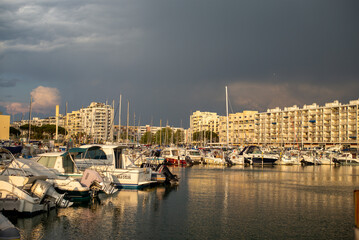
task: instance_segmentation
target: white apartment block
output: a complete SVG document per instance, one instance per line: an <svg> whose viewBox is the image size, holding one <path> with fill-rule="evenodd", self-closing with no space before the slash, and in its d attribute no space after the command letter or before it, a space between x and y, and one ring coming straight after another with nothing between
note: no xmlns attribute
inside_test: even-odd
<svg viewBox="0 0 359 240"><path fill-rule="evenodd" d="M31 120L31 125L40 127L44 125L56 125L56 117L50 117L43 119L41 119L37 117L33 117ZM23 120L19 121L14 121L11 125L14 127L18 128L21 126L29 123L29 120ZM60 113L59 118L59 123L58 121L59 126L64 127L65 121L65 119Z"/></svg>
<svg viewBox="0 0 359 240"><path fill-rule="evenodd" d="M255 126L254 121L255 117L258 112L256 111L245 111L228 115L228 145L242 145L254 142L255 138ZM219 142L223 144L227 144L227 116L221 116L219 122Z"/></svg>
<svg viewBox="0 0 359 240"><path fill-rule="evenodd" d="M113 128L112 130L113 122L114 111L112 106L101 103L92 102L88 107L80 110L82 117L83 130L91 139L91 140L96 142L101 141L113 141Z"/></svg>
<svg viewBox="0 0 359 240"><path fill-rule="evenodd" d="M72 111L71 113L67 113L67 117L65 123L65 128L69 134L67 135L69 138L77 136L82 133L84 133L83 123L83 119L81 111Z"/></svg>
<svg viewBox="0 0 359 240"><path fill-rule="evenodd" d="M219 121L219 117L217 113L209 112L205 112L195 111L190 117L190 128L193 134L194 132L207 131L212 131L218 134L219 132L219 125L218 127Z"/></svg>
<svg viewBox="0 0 359 240"><path fill-rule="evenodd" d="M359 111L359 99L348 102L350 104L342 104L337 101L330 103L326 103L325 106L319 106L314 103L311 105L304 105L302 109L296 106L284 108L284 110L277 108L273 109L269 109L265 112L256 114L255 119L255 142L259 144L278 145L282 145L289 146L294 145L298 147L310 147L328 145L335 145L340 144L354 146L358 146L358 127L359 121L358 117Z"/></svg>

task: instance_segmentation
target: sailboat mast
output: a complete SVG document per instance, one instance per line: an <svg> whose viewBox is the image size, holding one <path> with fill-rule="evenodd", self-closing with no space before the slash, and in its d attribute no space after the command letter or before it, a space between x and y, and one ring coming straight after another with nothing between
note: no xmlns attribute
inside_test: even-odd
<svg viewBox="0 0 359 240"><path fill-rule="evenodd" d="M111 126L111 130L110 135L111 141L113 144L114 140L114 130L115 114L115 100L113 100L112 105L112 111Z"/></svg>
<svg viewBox="0 0 359 240"><path fill-rule="evenodd" d="M129 102L128 100L127 113L127 120L126 135L126 143L128 143L128 139L129 129L128 130L129 126Z"/></svg>
<svg viewBox="0 0 359 240"><path fill-rule="evenodd" d="M55 140L58 141L58 133L59 119L59 105L56 105L56 129L55 136Z"/></svg>
<svg viewBox="0 0 359 240"><path fill-rule="evenodd" d="M118 142L120 142L121 132L121 104L122 96L120 93L119 108L119 122L118 137Z"/></svg>
<svg viewBox="0 0 359 240"><path fill-rule="evenodd" d="M67 141L68 129L68 119L67 112L68 106L68 102L66 102L65 107L65 118L66 116L65 121L65 138Z"/></svg>
<svg viewBox="0 0 359 240"><path fill-rule="evenodd" d="M159 144L161 147L162 141L161 143L162 139L162 121L160 118L160 134L159 138L160 136L159 140Z"/></svg>
<svg viewBox="0 0 359 240"><path fill-rule="evenodd" d="M225 86L226 96L226 125L227 131L226 129L226 133L227 149L229 146L229 126L228 111L228 93L227 86Z"/></svg>
<svg viewBox="0 0 359 240"><path fill-rule="evenodd" d="M28 143L30 143L31 129L31 120L32 106L32 96L30 96L30 102L29 117L29 128L28 139Z"/></svg>

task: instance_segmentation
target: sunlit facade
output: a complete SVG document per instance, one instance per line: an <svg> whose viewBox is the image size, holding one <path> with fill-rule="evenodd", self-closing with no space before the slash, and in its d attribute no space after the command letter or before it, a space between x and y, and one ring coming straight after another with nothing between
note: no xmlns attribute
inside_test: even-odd
<svg viewBox="0 0 359 240"><path fill-rule="evenodd" d="M211 112L207 112L195 111L190 117L190 128L193 133L195 132L206 131L212 131L218 134L219 132L219 125L218 127L219 121L219 117L217 113Z"/></svg>
<svg viewBox="0 0 359 240"><path fill-rule="evenodd" d="M82 117L83 129L86 134L95 142L102 141L113 141L113 121L114 111L112 106L101 103L92 102L88 107L80 110Z"/></svg>
<svg viewBox="0 0 359 240"><path fill-rule="evenodd" d="M358 126L359 100L354 100L346 104L342 104L337 101L320 106L314 103L311 105L304 105L302 109L296 106L284 108L282 111L280 108L270 109L265 112L256 114L255 119L255 140L258 144L277 145L316 146L344 144L342 145L358 146Z"/></svg>
<svg viewBox="0 0 359 240"><path fill-rule="evenodd" d="M255 137L254 132L255 134L255 127L254 123L255 115L259 112L255 111L245 111L237 113L228 114L228 144L233 145L242 145L254 142ZM222 143L227 143L227 116L221 116L219 123L219 141Z"/></svg>
<svg viewBox="0 0 359 240"><path fill-rule="evenodd" d="M10 130L10 115L4 115L0 114L0 140L9 140Z"/></svg>

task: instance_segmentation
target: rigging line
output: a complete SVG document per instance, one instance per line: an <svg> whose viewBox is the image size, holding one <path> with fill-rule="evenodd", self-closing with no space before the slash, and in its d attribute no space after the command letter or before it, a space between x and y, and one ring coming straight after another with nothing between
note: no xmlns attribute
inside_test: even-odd
<svg viewBox="0 0 359 240"><path fill-rule="evenodd" d="M234 113L231 103L230 99L228 98L229 105L232 112L233 113Z"/></svg>
<svg viewBox="0 0 359 240"><path fill-rule="evenodd" d="M118 108L115 109L113 116L110 123L111 125L110 126L110 130L109 128L110 132L113 131L113 127L115 119L115 118L117 115L117 113L119 109L119 102L118 104ZM106 140L107 142L108 139L108 135Z"/></svg>

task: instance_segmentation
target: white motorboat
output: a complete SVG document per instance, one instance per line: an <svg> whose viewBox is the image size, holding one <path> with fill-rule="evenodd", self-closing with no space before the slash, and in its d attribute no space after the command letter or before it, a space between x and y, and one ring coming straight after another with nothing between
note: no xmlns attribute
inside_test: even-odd
<svg viewBox="0 0 359 240"><path fill-rule="evenodd" d="M184 154L185 156L186 161L190 162L191 160L193 163L194 164L200 164L204 159L204 154L202 154L200 150L196 149L187 149Z"/></svg>
<svg viewBox="0 0 359 240"><path fill-rule="evenodd" d="M167 165L186 166L192 163L187 162L185 158L185 155L182 149L175 147L167 147L169 148L164 148L162 152L161 153L161 157L165 158L165 162Z"/></svg>
<svg viewBox="0 0 359 240"><path fill-rule="evenodd" d="M14 211L19 213L30 214L35 214L39 212L48 211L56 206L61 207L68 207L72 205L72 202L64 199L64 194L60 194L56 192L56 191L50 183L45 181L47 177L36 176L32 177L18 176L8 176L0 175L0 211Z"/></svg>
<svg viewBox="0 0 359 240"><path fill-rule="evenodd" d="M4 216L0 213L0 239L5 239L9 240L11 239L15 240L16 239L20 239L20 231Z"/></svg>
<svg viewBox="0 0 359 240"><path fill-rule="evenodd" d="M257 165L273 165L279 158L280 157L276 154L264 153L259 146L251 145L246 147L245 147L240 154L244 156L244 160L246 164Z"/></svg>
<svg viewBox="0 0 359 240"><path fill-rule="evenodd" d="M130 149L126 146L112 145L102 145L85 145L76 150L82 152L81 157L74 159L76 164L80 169L84 169L88 168L93 169L103 174L107 177L111 179L113 184L118 188L133 189L139 189L147 187L158 182L151 180L152 173L152 169L148 167L141 168L135 165L136 155L131 153ZM76 149L72 149L68 152L74 152Z"/></svg>
<svg viewBox="0 0 359 240"><path fill-rule="evenodd" d="M333 157L333 161L335 164L346 165L358 165L359 163L359 159L354 157L353 158L353 154L349 152L343 152L337 156Z"/></svg>
<svg viewBox="0 0 359 240"><path fill-rule="evenodd" d="M281 155L280 162L280 164L285 165L300 165L300 159L299 152L287 151Z"/></svg>
<svg viewBox="0 0 359 240"><path fill-rule="evenodd" d="M301 154L302 157L300 161L302 166L313 165L321 165L321 164L320 160L319 160L314 152L310 151L302 151Z"/></svg>
<svg viewBox="0 0 359 240"><path fill-rule="evenodd" d="M230 151L227 155L226 159L232 162L233 164L238 165L243 165L245 161L244 160L244 156L239 154L240 153L237 149L233 149L235 150Z"/></svg>
<svg viewBox="0 0 359 240"><path fill-rule="evenodd" d="M65 198L66 199L72 202L85 202L91 199L90 189L88 186L81 184L78 180L71 177L59 176L54 172L37 162L31 159L14 159L4 171L3 175L7 175L14 176L14 175L21 176L46 176L46 181L52 184L56 190L58 192L62 194L66 193Z"/></svg>
<svg viewBox="0 0 359 240"><path fill-rule="evenodd" d="M55 173L60 178L66 179L71 181L75 179L78 180L76 184L80 184L84 188L91 191L91 194L94 195L96 191L101 191L107 194L112 194L117 191L112 184L112 179L110 179L101 173L94 170L90 171L91 170L83 169L87 172L85 176L83 171L78 168L74 159L78 155L76 151L61 153L63 152L54 152L41 154L36 161L41 165ZM74 189L73 199L79 201L86 201L86 198L83 198L79 191L80 187ZM81 149L80 154L84 151ZM65 183L66 184L65 180L61 180ZM76 194L79 195L76 198ZM56 181L59 182L59 180Z"/></svg>
<svg viewBox="0 0 359 240"><path fill-rule="evenodd" d="M211 151L206 151L205 158L204 156L203 164L220 165L225 165L226 163L224 157L225 159L225 155L223 151L222 150L214 149L209 150Z"/></svg>

